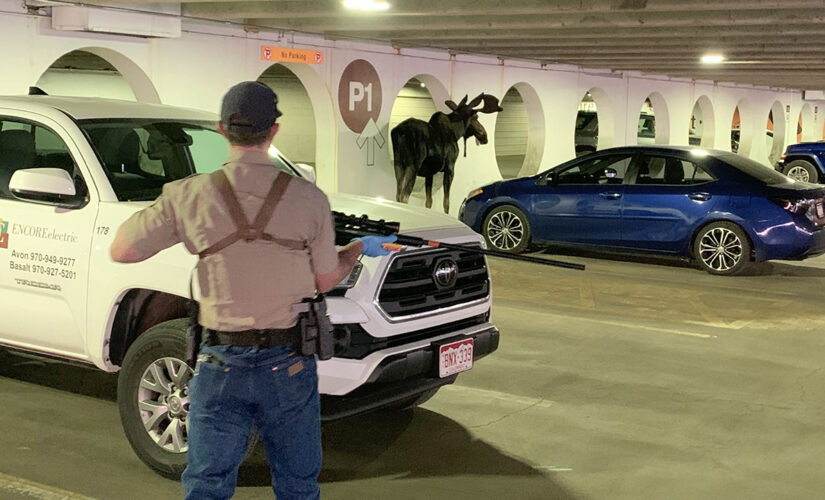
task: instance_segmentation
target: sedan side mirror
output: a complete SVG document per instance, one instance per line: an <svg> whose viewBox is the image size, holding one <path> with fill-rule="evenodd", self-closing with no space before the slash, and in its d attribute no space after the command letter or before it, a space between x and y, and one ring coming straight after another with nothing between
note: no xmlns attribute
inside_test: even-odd
<svg viewBox="0 0 825 500"><path fill-rule="evenodd" d="M543 176L541 184L544 185L549 185L554 186L558 184L558 177L559 177L557 172L550 172Z"/></svg>
<svg viewBox="0 0 825 500"><path fill-rule="evenodd" d="M17 170L12 176L9 183L9 190L17 199L42 203L54 204L69 208L76 208L82 206L86 201L85 196L77 196L74 181L68 171L58 168L33 168Z"/></svg>

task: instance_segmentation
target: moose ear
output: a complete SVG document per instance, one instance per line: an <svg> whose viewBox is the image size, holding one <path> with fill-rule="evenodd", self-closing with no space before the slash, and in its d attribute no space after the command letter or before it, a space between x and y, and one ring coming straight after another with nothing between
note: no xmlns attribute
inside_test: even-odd
<svg viewBox="0 0 825 500"><path fill-rule="evenodd" d="M451 100L448 100L444 102L452 111L456 111L458 107L458 106L455 102Z"/></svg>

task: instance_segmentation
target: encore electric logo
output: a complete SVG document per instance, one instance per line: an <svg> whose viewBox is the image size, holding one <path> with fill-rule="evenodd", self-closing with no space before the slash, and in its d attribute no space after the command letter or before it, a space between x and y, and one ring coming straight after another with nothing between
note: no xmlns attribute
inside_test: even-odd
<svg viewBox="0 0 825 500"><path fill-rule="evenodd" d="M9 237L8 228L9 222L2 219L0 219L0 248L8 249L8 243Z"/></svg>

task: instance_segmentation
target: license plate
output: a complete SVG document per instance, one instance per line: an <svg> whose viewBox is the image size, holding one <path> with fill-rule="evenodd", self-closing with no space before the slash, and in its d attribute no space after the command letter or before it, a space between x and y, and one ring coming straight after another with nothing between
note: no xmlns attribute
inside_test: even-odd
<svg viewBox="0 0 825 500"><path fill-rule="evenodd" d="M464 371L471 369L473 364L473 351L474 339L471 338L446 344L439 346L439 377L442 378Z"/></svg>

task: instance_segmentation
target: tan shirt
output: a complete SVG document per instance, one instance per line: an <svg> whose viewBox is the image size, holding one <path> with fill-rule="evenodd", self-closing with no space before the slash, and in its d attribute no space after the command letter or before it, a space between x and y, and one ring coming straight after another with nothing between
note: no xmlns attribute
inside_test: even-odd
<svg viewBox="0 0 825 500"><path fill-rule="evenodd" d="M200 321L204 327L224 331L272 328L287 328L296 324L297 316L292 311L292 305L315 294L315 274L326 274L334 270L338 261L334 228L329 202L325 194L313 184L297 177L291 180L264 232L281 239L305 241L307 249L293 250L261 240L250 242L240 240L224 249L201 260L198 265L198 279L201 288ZM181 241L191 253L198 254L237 229L208 175L198 175L166 184L161 195L153 205L135 214L124 223L122 229L138 253L146 258ZM265 152L232 151L224 170L249 222L254 220L276 176L283 175L272 163Z"/></svg>

